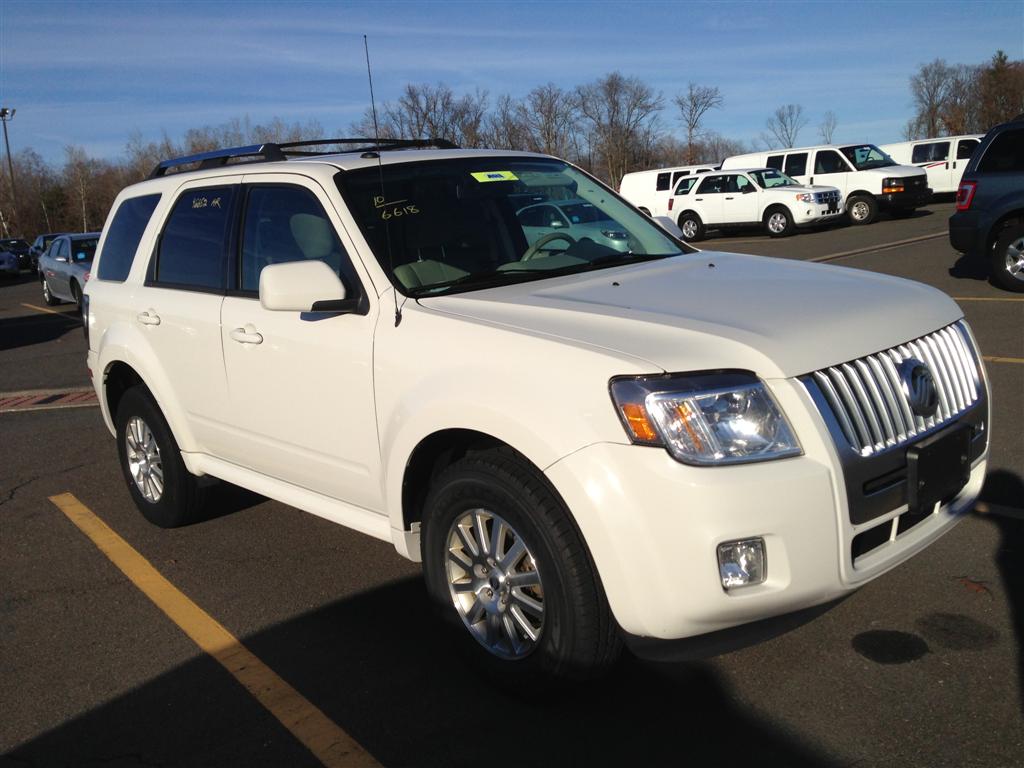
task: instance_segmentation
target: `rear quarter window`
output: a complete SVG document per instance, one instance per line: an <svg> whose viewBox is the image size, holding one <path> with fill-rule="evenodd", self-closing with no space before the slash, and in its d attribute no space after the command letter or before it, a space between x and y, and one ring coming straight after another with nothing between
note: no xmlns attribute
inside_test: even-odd
<svg viewBox="0 0 1024 768"><path fill-rule="evenodd" d="M984 153L980 160L977 170L981 172L1024 172L1024 129L1012 129L1003 132L995 137Z"/></svg>
<svg viewBox="0 0 1024 768"><path fill-rule="evenodd" d="M128 276L143 233L161 196L157 193L124 200L119 207L108 229L104 246L100 256L97 278L103 280L123 282Z"/></svg>

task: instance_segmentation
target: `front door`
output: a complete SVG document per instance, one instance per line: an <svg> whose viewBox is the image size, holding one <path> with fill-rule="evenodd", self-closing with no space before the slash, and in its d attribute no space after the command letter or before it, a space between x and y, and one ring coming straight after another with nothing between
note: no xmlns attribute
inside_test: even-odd
<svg viewBox="0 0 1024 768"><path fill-rule="evenodd" d="M809 177L812 184L837 187L840 191L843 199L847 196L848 180L853 169L849 165L844 157L837 151L830 149L824 149L815 151L814 168L814 173Z"/></svg>
<svg viewBox="0 0 1024 768"><path fill-rule="evenodd" d="M234 280L237 289L225 299L222 312L222 341L233 425L238 434L225 459L300 487L368 509L381 510L380 462L373 391L373 334L377 303L367 300L362 315L264 310L258 298L259 275L266 265L306 259L322 260L338 272L350 297L365 293L370 281L360 278L338 233L343 231L329 198L320 186L305 178L279 174L246 178L240 257Z"/></svg>

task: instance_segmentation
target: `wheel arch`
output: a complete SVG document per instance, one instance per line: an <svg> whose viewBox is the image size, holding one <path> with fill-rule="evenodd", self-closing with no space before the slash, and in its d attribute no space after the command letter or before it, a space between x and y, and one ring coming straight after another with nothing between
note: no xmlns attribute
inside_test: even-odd
<svg viewBox="0 0 1024 768"><path fill-rule="evenodd" d="M993 223L988 232L986 242L986 252L991 251L1004 228L1011 225L1024 223L1024 209L1017 209L1008 211L999 216Z"/></svg>

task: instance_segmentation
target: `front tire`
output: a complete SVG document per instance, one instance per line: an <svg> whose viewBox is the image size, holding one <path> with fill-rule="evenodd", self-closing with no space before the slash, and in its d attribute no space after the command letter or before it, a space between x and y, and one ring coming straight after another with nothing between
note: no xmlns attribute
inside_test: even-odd
<svg viewBox="0 0 1024 768"><path fill-rule="evenodd" d="M704 238L706 231L705 227L699 215L693 212L684 212L679 218L677 223L682 234L683 239L689 242L694 242L702 240Z"/></svg>
<svg viewBox="0 0 1024 768"><path fill-rule="evenodd" d="M870 195L854 195L849 200L847 204L847 210L849 218L852 224L859 225L864 225L872 223L876 218L878 210L878 205L876 200Z"/></svg>
<svg viewBox="0 0 1024 768"><path fill-rule="evenodd" d="M532 466L507 448L470 453L443 471L432 485L425 504L423 547L424 573L430 596L471 659L489 674L505 679L533 676L538 679L582 679L594 676L614 662L621 648L620 638L590 556L565 507Z"/></svg>
<svg viewBox="0 0 1024 768"><path fill-rule="evenodd" d="M163 528L179 527L195 521L202 511L204 492L196 477L188 472L181 457L180 450L163 415L147 390L140 385L125 391L117 408L116 422L118 455L123 475L131 495L138 509L149 522Z"/></svg>
<svg viewBox="0 0 1024 768"><path fill-rule="evenodd" d="M777 207L768 210L765 214L763 222L766 231L768 235L775 238L784 237L791 235L795 229L792 216L786 207Z"/></svg>
<svg viewBox="0 0 1024 768"><path fill-rule="evenodd" d="M1012 292L1024 292L1024 224L1018 223L1004 227L996 241L991 258L991 273L992 281L999 287Z"/></svg>

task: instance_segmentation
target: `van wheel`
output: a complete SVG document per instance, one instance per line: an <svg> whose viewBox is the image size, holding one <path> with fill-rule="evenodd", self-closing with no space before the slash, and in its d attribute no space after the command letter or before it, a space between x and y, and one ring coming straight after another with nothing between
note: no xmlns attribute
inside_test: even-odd
<svg viewBox="0 0 1024 768"><path fill-rule="evenodd" d="M60 303L59 299L52 295L47 282L45 276L41 276L41 282L42 292L45 303L49 306L55 306Z"/></svg>
<svg viewBox="0 0 1024 768"><path fill-rule="evenodd" d="M705 227L701 219L696 213L690 212L686 212L681 214L678 220L678 226L681 231L683 239L687 241L698 241L703 239L705 235Z"/></svg>
<svg viewBox="0 0 1024 768"><path fill-rule="evenodd" d="M204 492L196 477L188 472L181 457L179 448L158 406L144 387L136 385L125 392L118 406L116 420L118 454L124 478L136 506L148 521L160 527L171 528L185 525L197 519L202 509Z"/></svg>
<svg viewBox="0 0 1024 768"><path fill-rule="evenodd" d="M848 201L847 206L847 210L851 223L858 225L870 224L876 217L878 209L877 202L873 197L866 195L854 195Z"/></svg>
<svg viewBox="0 0 1024 768"><path fill-rule="evenodd" d="M794 229L793 220L791 215L787 209L783 207L777 207L768 210L765 214L763 224L768 234L772 237L783 237L791 235Z"/></svg>
<svg viewBox="0 0 1024 768"><path fill-rule="evenodd" d="M593 677L616 660L622 643L589 554L562 503L533 468L507 448L471 453L443 471L430 488L425 504L423 547L424 573L429 594L470 660L500 680L559 680Z"/></svg>
<svg viewBox="0 0 1024 768"><path fill-rule="evenodd" d="M1001 232L997 240L992 254L991 273L993 282L998 286L1004 289L1015 292L1024 292L1024 224L1019 223L1005 227Z"/></svg>

